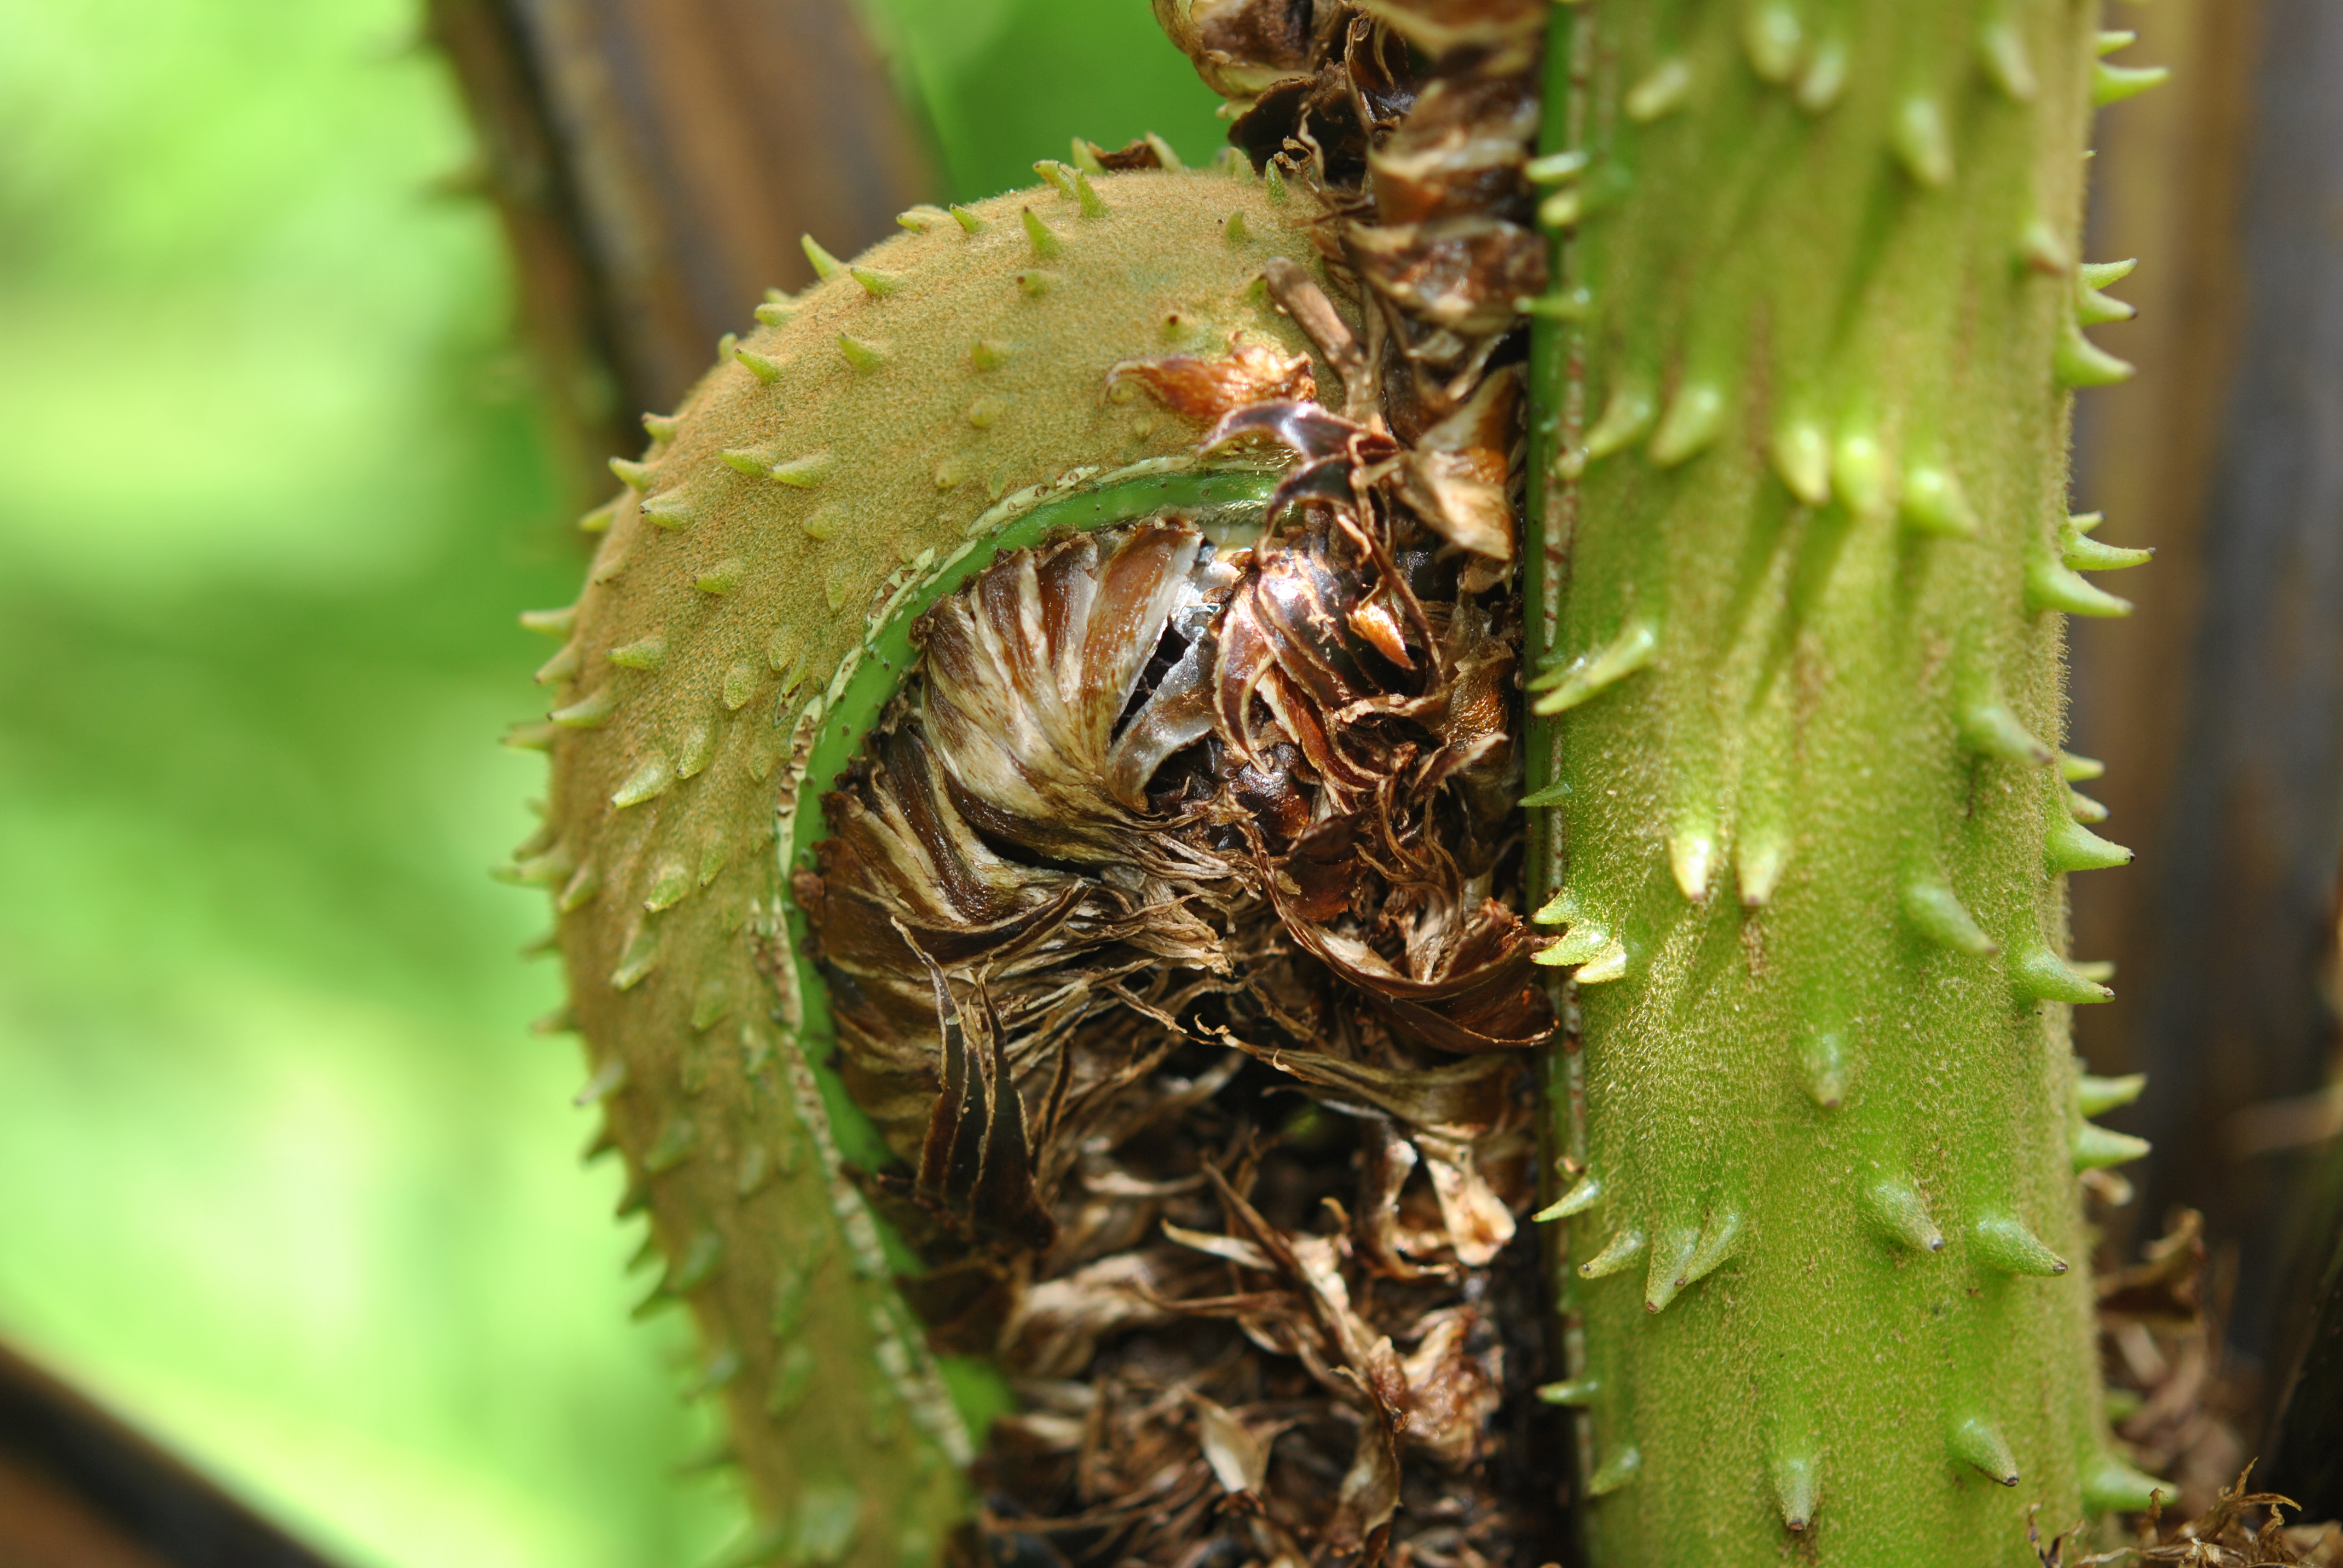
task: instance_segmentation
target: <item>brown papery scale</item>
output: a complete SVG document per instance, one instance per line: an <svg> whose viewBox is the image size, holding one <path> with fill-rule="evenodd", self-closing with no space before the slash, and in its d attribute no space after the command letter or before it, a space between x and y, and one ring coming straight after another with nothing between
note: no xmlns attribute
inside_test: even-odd
<svg viewBox="0 0 2343 1568"><path fill-rule="evenodd" d="M1531 1390L1550 1375L1533 1248L1511 1245L1537 1191L1534 1048L1554 1030L1523 921L1518 731L1519 336L1512 301L1544 277L1521 171L1535 126L1536 6L1438 26L1337 6L1171 7L1164 21L1214 84L1250 99L1232 137L1299 199L1314 202L1326 287L1291 261L1265 266L1267 286L1342 384L1330 407L1307 364L1253 345L1125 362L1112 373L1183 418L1211 421L1199 453L1259 450L1288 464L1257 538L1173 515L1052 541L1005 557L918 623L919 660L823 811L831 834L794 888L830 999L846 1084L902 1163L865 1186L926 1265L904 1288L940 1351L994 1357L1016 1392L974 1469L984 1509L955 1549L968 1562L1202 1563L1406 1555L1432 1563L1543 1561L1554 1528Z"/></svg>

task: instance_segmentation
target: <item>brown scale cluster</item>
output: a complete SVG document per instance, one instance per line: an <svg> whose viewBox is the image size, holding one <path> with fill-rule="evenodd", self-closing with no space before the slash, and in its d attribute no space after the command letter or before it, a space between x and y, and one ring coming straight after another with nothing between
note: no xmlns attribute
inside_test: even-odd
<svg viewBox="0 0 2343 1568"><path fill-rule="evenodd" d="M1231 139L1320 204L1322 272L1272 263L1266 283L1343 382L1322 402L1307 364L1239 340L1226 356L1133 361L1114 373L1182 415L1212 422L1202 447L1276 454L1286 467L1259 538L1216 538L1172 515L1011 555L920 623L920 660L824 812L832 834L796 887L830 990L846 1082L902 1162L865 1181L929 1265L906 1289L940 1349L995 1357L1019 1394L977 1465L985 1512L960 1546L966 1562L1032 1563L1538 1563L1552 1556L1554 1434L1529 1392L1545 1374L1535 1251L1519 1232L1538 1185L1532 1049L1554 1029L1518 910L1520 339L1513 302L1544 281L1522 169L1534 129L1539 5L1159 4L1159 15L1212 84L1244 101Z"/></svg>

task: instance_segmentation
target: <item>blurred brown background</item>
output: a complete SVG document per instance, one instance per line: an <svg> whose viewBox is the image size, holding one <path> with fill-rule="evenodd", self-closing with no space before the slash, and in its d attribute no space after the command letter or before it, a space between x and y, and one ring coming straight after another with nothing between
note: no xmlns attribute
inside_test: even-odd
<svg viewBox="0 0 2343 1568"><path fill-rule="evenodd" d="M2074 622L2074 748L2107 762L2107 777L2084 788L2113 809L2106 832L2139 852L2131 869L2074 879L2076 953L2117 962L2115 1003L2078 1013L2078 1044L2096 1070L2151 1075L2140 1103L2107 1120L2156 1142L2129 1214L2137 1240L2179 1203L2204 1211L2238 1388L2263 1407L2287 1395L2309 1348L2311 1363L2258 1478L2296 1492L2317 1516L2343 1509L2343 1343L2337 1340L2335 1205L2343 1097L2337 1085L2337 872L2343 851L2343 9L2323 0L2166 0L2108 7L2107 25L2137 29L2141 39L2117 58L2174 66L2170 85L2101 113L2087 252L2092 259L2142 258L2138 272L2115 291L2140 307L2139 320L2095 334L2141 370L2130 385L2085 394L2078 417L2074 501L2108 515L2101 538L2157 548L2157 561L2107 583L2139 605L2129 620ZM2311 1346L2323 1283L2325 1336Z"/></svg>

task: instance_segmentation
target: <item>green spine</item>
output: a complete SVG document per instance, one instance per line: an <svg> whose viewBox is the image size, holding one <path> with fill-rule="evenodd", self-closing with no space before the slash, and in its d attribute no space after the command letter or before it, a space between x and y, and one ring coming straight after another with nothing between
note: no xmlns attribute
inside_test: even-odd
<svg viewBox="0 0 2343 1568"><path fill-rule="evenodd" d="M1571 1203L1554 1254L1594 1563L1773 1564L1788 1550L1826 1563L1986 1564L2023 1560L2029 1506L2052 1528L2145 1493L2108 1448L2097 1368L2077 1170L2101 1151L2077 1104L2067 1005L2107 994L2066 960L2065 872L2121 858L2076 826L2054 751L2062 719L2063 613L2121 613L2073 569L2116 565L2066 521L2068 390L2128 373L2081 336L2081 321L2108 319L2074 261L2095 64L2090 11L2067 0L1606 4L1556 10L1544 123L1558 283L1535 321L1531 571L1533 842L1574 984L1581 1044L1552 1064L1558 1192L1591 1175L1596 1201Z"/></svg>

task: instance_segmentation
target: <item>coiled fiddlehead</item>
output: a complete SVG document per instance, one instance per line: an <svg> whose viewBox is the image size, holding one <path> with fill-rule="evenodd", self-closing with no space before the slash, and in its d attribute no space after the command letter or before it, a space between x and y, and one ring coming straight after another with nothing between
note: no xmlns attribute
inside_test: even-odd
<svg viewBox="0 0 2343 1568"><path fill-rule="evenodd" d="M579 607L554 617L553 810L517 869L553 889L592 1080L669 1264L650 1302L690 1301L760 1517L749 1556L799 1561L1547 1556L1567 1444L1524 1395L1582 1412L1575 1484L1598 1562L2000 1561L2034 1502L2065 1513L2143 1502L2097 1411L2075 1171L2133 1153L2080 1119L2118 1090L2073 1076L2060 1009L2097 991L2063 950L2058 875L2119 858L2076 823L2055 753L2058 614L2112 608L2074 569L2129 563L2063 518L2064 387L2116 374L2078 329L2111 309L2070 253L2090 37L2067 6L1584 8L1561 17L1537 92L1544 6L1161 5L1170 30L1240 109L1231 136L1266 176L1110 172L1087 147L1041 192L905 216L916 230L768 308L624 478ZM1521 1226L1539 1186L1568 1232L1547 1294ZM1539 725L1518 783L1522 647Z"/></svg>

